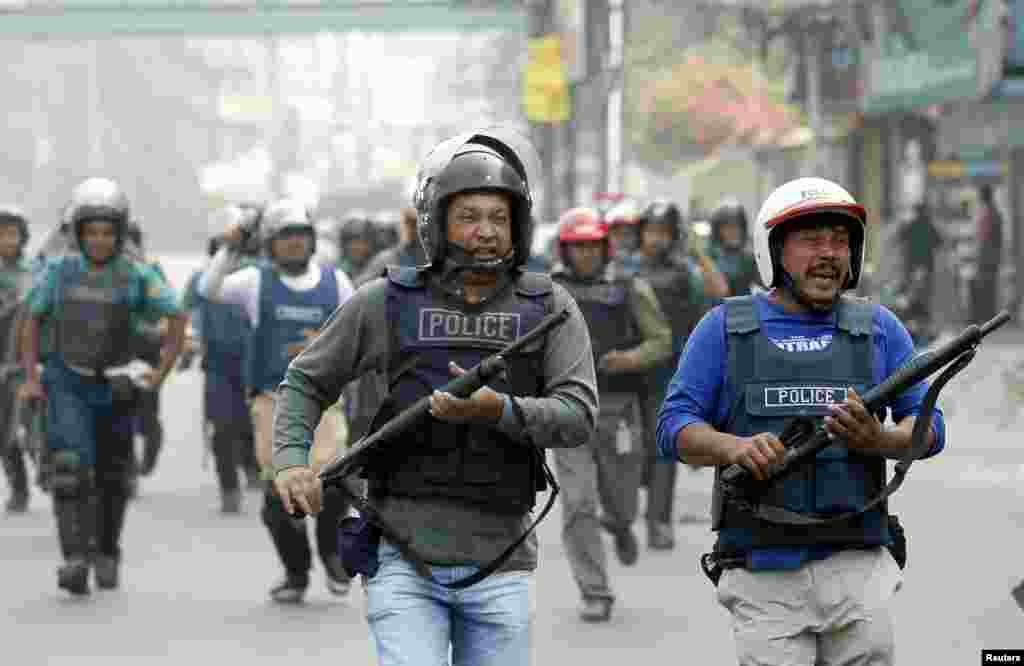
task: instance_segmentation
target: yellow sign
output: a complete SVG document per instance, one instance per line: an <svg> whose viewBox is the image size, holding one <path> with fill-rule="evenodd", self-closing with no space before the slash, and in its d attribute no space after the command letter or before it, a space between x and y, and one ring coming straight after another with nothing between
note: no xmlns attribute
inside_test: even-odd
<svg viewBox="0 0 1024 666"><path fill-rule="evenodd" d="M928 163L928 172L930 176L940 178L953 178L962 177L966 171L964 162L956 160L936 160Z"/></svg>
<svg viewBox="0 0 1024 666"><path fill-rule="evenodd" d="M529 59L523 73L523 104L526 115L531 121L545 123L563 122L569 118L570 110L568 83L561 57L561 38L556 33L528 40Z"/></svg>

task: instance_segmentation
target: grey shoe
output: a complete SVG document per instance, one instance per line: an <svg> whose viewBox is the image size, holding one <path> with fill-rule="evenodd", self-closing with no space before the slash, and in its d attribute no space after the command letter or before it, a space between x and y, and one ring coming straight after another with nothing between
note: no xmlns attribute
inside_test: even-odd
<svg viewBox="0 0 1024 666"><path fill-rule="evenodd" d="M70 593L77 596L88 595L90 591L88 581L89 567L87 562L81 559L73 559L58 567L58 587L66 590Z"/></svg>
<svg viewBox="0 0 1024 666"><path fill-rule="evenodd" d="M579 610L579 616L583 621L595 623L600 622L606 622L610 620L612 604L612 600L604 598L584 598L581 603Z"/></svg>
<svg viewBox="0 0 1024 666"><path fill-rule="evenodd" d="M284 604L298 604L303 602L308 585L308 579L305 580L290 576L286 576L283 580L273 587L270 591L270 595L273 601Z"/></svg>
<svg viewBox="0 0 1024 666"><path fill-rule="evenodd" d="M116 589L119 585L119 564L118 559L110 556L99 555L94 560L94 572L97 586L102 589Z"/></svg>

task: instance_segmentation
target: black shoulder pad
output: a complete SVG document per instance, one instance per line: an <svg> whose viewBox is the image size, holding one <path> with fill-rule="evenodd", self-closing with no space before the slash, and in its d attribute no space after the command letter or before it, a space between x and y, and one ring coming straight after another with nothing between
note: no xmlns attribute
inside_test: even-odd
<svg viewBox="0 0 1024 666"><path fill-rule="evenodd" d="M402 287L411 288L415 288L422 287L425 283L424 279L420 271L415 267L392 265L387 267L386 271L386 275L390 282Z"/></svg>
<svg viewBox="0 0 1024 666"><path fill-rule="evenodd" d="M524 271L518 276L516 289L518 294L528 297L536 297L551 294L553 290L552 285L552 279L548 274L528 271Z"/></svg>
<svg viewBox="0 0 1024 666"><path fill-rule="evenodd" d="M837 327L853 335L868 335L872 334L874 309L871 301L866 298L845 294L840 298L837 316Z"/></svg>
<svg viewBox="0 0 1024 666"><path fill-rule="evenodd" d="M744 334L759 330L760 322L756 304L750 295L738 296L724 298L726 321L726 329L728 333Z"/></svg>

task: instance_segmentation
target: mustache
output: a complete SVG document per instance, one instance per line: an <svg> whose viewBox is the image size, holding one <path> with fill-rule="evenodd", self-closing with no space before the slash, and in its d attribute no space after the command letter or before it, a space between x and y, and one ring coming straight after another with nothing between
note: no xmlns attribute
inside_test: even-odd
<svg viewBox="0 0 1024 666"><path fill-rule="evenodd" d="M809 268L806 272L808 275L821 272L832 272L839 273L841 272L841 268L838 262L832 261L822 261Z"/></svg>

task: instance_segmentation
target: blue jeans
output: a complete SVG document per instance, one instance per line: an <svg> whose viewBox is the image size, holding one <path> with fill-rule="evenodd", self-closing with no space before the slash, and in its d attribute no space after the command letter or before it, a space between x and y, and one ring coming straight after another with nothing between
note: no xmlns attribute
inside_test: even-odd
<svg viewBox="0 0 1024 666"><path fill-rule="evenodd" d="M113 459L123 466L132 456L131 447L134 411L114 405L110 383L102 379L84 376L55 361L50 361L45 366L42 380L47 392L47 444L51 451L70 449L78 451L82 465L93 466Z"/></svg>
<svg viewBox="0 0 1024 666"><path fill-rule="evenodd" d="M532 572L519 571L494 574L466 589L450 590L420 576L393 545L382 539L379 550L380 568L367 584L367 620L376 645L379 666L491 666L523 666L531 663L532 647ZM474 573L476 566L432 566L435 579L449 583Z"/></svg>

